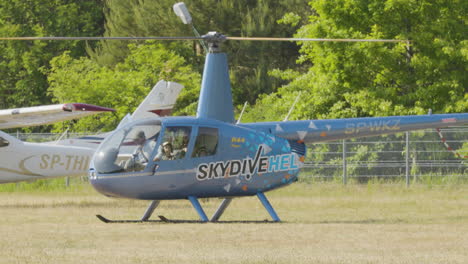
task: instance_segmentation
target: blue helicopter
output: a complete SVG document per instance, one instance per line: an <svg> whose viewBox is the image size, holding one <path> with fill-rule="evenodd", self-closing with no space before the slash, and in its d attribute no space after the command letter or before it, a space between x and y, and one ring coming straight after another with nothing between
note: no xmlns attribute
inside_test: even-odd
<svg viewBox="0 0 468 264"><path fill-rule="evenodd" d="M402 132L412 130L444 127L468 123L468 113L415 116L403 116L364 118L248 123L235 123L226 53L220 52L220 44L228 38L214 31L201 37L210 46L206 58L196 117L171 117L147 119L128 124L115 132L104 141L96 152L90 170L89 179L94 188L106 196L148 200L152 201L150 205L140 221L147 221L161 200L176 199L188 199L196 210L202 222L218 221L221 216L234 197L257 196L275 222L281 221L264 193L290 184L296 181L306 155L306 143L313 143ZM212 217L208 218L198 200L198 198L223 197L223 201ZM98 218L105 222L113 221L98 215ZM123 157L121 153L133 153L133 156ZM161 216L162 221L171 221Z"/></svg>
<svg viewBox="0 0 468 264"><path fill-rule="evenodd" d="M235 121L229 76L227 55L220 50L221 43L227 40L281 41L374 41L397 42L402 40L311 39L281 38L258 38L228 37L216 32L210 32L206 35L194 37L45 37L2 38L1 39L54 40L93 40L110 39L125 40L129 39L158 40L201 40L208 46L196 117L174 117L150 118L133 122L117 129L101 143L93 158L89 171L89 181L97 191L107 196L152 201L140 220L110 220L100 215L96 217L105 222L147 222L161 200L188 199L200 217L200 222L218 221L234 197L257 196L270 215L274 222L280 222L279 217L264 194L269 191L286 186L296 181L306 155L306 143L314 143L403 132L413 130L454 126L468 123L468 113L340 119L291 121L251 123L240 123ZM212 197L224 198L212 217L208 218L198 199ZM175 222L180 220L171 220L159 215L161 221ZM189 17L188 11L181 9L182 16Z"/></svg>

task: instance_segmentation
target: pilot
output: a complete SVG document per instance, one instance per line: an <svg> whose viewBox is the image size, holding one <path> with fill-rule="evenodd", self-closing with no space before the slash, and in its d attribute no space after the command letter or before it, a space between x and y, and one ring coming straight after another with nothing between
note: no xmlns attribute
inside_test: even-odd
<svg viewBox="0 0 468 264"><path fill-rule="evenodd" d="M135 138L134 137L134 141L137 145L137 147L135 150L133 154L134 160L140 163L146 163L148 162L148 158L146 153L143 150L144 144L145 146L146 138L145 134L143 131L139 131Z"/></svg>
<svg viewBox="0 0 468 264"><path fill-rule="evenodd" d="M146 138L145 134L143 131L139 131L133 140L133 141L137 146L133 153L132 154L132 159L128 160L126 163L125 167L126 169L130 168L134 168L136 170L137 165L140 165L137 167L144 167L148 163L149 159L148 160L149 154L144 150L145 148L145 144L155 144L154 141L149 142ZM152 150L152 146L148 146L151 148Z"/></svg>

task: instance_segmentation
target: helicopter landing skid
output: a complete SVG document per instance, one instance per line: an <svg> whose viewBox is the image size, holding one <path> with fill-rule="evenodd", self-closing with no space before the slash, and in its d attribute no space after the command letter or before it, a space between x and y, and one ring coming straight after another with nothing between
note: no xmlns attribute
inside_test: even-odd
<svg viewBox="0 0 468 264"><path fill-rule="evenodd" d="M169 219L161 215L158 215L162 222L169 223L207 223L206 221L196 220L181 220Z"/></svg>
<svg viewBox="0 0 468 264"><path fill-rule="evenodd" d="M163 222L160 220L115 220L109 219L101 215L96 215L96 217L100 220L105 223L137 223L154 222Z"/></svg>
<svg viewBox="0 0 468 264"><path fill-rule="evenodd" d="M101 215L96 215L96 217L100 220L105 223L206 223L205 221L195 220L179 220L169 219L161 215L157 216L161 219L159 220L115 220L109 219Z"/></svg>
<svg viewBox="0 0 468 264"><path fill-rule="evenodd" d="M229 221L211 221L207 222L198 220L191 220L173 219L169 219L161 215L157 216L161 219L157 220L115 220L109 219L101 215L95 215L98 219L105 223L111 224L126 223L163 223L172 224L195 223L199 224L203 223L226 224L251 224L255 223L260 224L273 224L278 222L266 219L262 220L243 220L245 221L240 220L236 221L237 220Z"/></svg>
<svg viewBox="0 0 468 264"><path fill-rule="evenodd" d="M216 223L216 222L220 223L219 219L231 202L233 198L225 198L214 214L209 221L204 211L197 198L193 196L188 196L187 198L192 204L192 205L198 214L201 220L177 220L169 219L159 214L158 216L160 220L149 220L150 216L151 216L155 209L159 204L159 200L152 201L145 212L143 216L140 220L114 220L108 219L100 215L95 215L98 219L105 223L142 223L153 222L176 223L205 223L209 222ZM282 222L278 216L266 197L263 192L258 192L257 196L263 205L270 215L273 221L271 222ZM225 222L269 222L271 221L265 220L263 221L222 221Z"/></svg>

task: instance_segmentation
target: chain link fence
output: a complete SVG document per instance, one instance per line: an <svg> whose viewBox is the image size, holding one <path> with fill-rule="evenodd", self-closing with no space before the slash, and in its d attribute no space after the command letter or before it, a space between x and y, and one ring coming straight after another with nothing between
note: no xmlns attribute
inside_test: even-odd
<svg viewBox="0 0 468 264"><path fill-rule="evenodd" d="M432 178L448 179L452 178L468 180L468 127L452 127L454 128L441 129L439 134L437 130L428 130L365 138L307 145L307 154L304 166L300 175L300 180L341 181L346 184L350 180L360 182L366 182L372 179L379 179L404 181L408 184L412 181L422 180ZM16 133L11 134L24 141L33 142L51 142L61 139L85 136L91 134L71 133L56 134L52 133Z"/></svg>
<svg viewBox="0 0 468 264"><path fill-rule="evenodd" d="M429 130L355 139L336 142L313 144L308 144L308 150L304 168L302 169L300 177L306 180L310 179L319 180L340 180L344 183L351 179L360 182L366 182L372 179L381 179L406 180L407 184L411 181L415 181L429 177L460 178L468 178L468 127L454 127L438 131L434 130Z"/></svg>

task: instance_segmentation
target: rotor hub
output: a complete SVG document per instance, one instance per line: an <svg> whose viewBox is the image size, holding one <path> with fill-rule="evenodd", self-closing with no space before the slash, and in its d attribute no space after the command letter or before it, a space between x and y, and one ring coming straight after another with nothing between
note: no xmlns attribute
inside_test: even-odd
<svg viewBox="0 0 468 264"><path fill-rule="evenodd" d="M200 37L208 44L210 54L211 53L217 53L221 52L220 45L220 43L224 42L226 40L226 36L218 32L212 31Z"/></svg>

